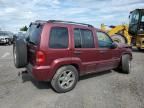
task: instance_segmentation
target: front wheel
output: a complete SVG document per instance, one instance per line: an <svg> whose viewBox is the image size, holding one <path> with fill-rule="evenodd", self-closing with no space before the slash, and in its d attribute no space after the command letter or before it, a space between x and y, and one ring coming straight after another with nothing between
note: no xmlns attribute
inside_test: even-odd
<svg viewBox="0 0 144 108"><path fill-rule="evenodd" d="M62 93L67 92L73 89L75 86L78 80L78 72L77 70L74 66L70 65L66 65L68 66L63 66L59 68L56 72L56 73L53 78L51 82L51 84L54 89L55 91L56 89L56 92Z"/></svg>
<svg viewBox="0 0 144 108"><path fill-rule="evenodd" d="M136 48L140 51L143 51L143 49L139 47Z"/></svg>
<svg viewBox="0 0 144 108"><path fill-rule="evenodd" d="M131 60L130 55L126 55L128 54L122 56L122 73L124 73L129 74L131 71Z"/></svg>

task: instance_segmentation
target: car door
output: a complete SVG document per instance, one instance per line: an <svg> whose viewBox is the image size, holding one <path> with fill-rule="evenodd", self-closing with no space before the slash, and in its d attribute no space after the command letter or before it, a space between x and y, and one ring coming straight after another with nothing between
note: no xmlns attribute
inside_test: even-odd
<svg viewBox="0 0 144 108"><path fill-rule="evenodd" d="M112 39L108 36L105 32L97 31L98 47L99 45L98 51L99 49L99 57L100 59L98 67L99 66L98 70L99 68L99 71L102 71L115 68L118 64L119 63L119 59L120 57L118 48L111 48L111 47L113 43Z"/></svg>
<svg viewBox="0 0 144 108"><path fill-rule="evenodd" d="M93 32L91 29L85 28L87 29L79 28L73 28L74 38L74 44L73 59L79 59L81 62L81 74L94 72L96 67L96 62L95 64L96 60L95 60L96 58L96 53L97 51L95 47L95 42Z"/></svg>

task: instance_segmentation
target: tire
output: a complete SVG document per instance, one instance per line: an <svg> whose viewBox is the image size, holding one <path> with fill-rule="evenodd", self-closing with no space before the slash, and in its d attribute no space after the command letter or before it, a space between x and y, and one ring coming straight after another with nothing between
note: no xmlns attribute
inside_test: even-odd
<svg viewBox="0 0 144 108"><path fill-rule="evenodd" d="M122 43L126 44L127 42L125 38L121 35L119 34L114 34L116 35L112 35L111 37L113 41L118 43Z"/></svg>
<svg viewBox="0 0 144 108"><path fill-rule="evenodd" d="M27 64L27 46L26 42L22 39L18 40L16 40L14 45L13 46L13 53L14 63L16 68L22 68L26 66Z"/></svg>
<svg viewBox="0 0 144 108"><path fill-rule="evenodd" d="M76 86L78 79L78 72L77 70L74 66L70 65L66 65L68 66L63 66L59 68L56 72L56 73L51 81L51 84L54 90L59 93L63 93L67 92L71 90Z"/></svg>
<svg viewBox="0 0 144 108"><path fill-rule="evenodd" d="M12 44L10 40L9 39L8 45L11 45Z"/></svg>
<svg viewBox="0 0 144 108"><path fill-rule="evenodd" d="M140 51L141 51L141 48L139 47L136 48Z"/></svg>
<svg viewBox="0 0 144 108"><path fill-rule="evenodd" d="M140 51L144 51L144 49L142 49L139 47L136 48Z"/></svg>
<svg viewBox="0 0 144 108"><path fill-rule="evenodd" d="M129 74L131 71L131 60L130 55L126 55L128 54L122 56L122 64L121 65L122 73Z"/></svg>

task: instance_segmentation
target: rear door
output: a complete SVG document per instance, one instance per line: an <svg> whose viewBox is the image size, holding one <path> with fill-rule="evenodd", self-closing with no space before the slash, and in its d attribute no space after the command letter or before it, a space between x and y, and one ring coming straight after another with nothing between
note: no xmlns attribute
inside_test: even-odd
<svg viewBox="0 0 144 108"><path fill-rule="evenodd" d="M96 70L96 60L97 62L99 58L95 56L97 56L97 52L98 52L95 47L95 41L94 34L92 30L93 29L87 28L83 29L85 28L74 27L76 28L73 28L74 38L74 45L73 58L81 59L80 60L82 64L81 65L81 74L95 72Z"/></svg>

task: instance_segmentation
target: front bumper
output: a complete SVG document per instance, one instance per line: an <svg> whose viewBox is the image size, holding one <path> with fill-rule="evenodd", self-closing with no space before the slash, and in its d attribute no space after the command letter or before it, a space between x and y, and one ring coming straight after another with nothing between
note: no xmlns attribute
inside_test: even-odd
<svg viewBox="0 0 144 108"><path fill-rule="evenodd" d="M50 66L34 66L30 64L28 64L26 68L27 68L28 73L35 79L39 81L50 81L51 80L53 76L51 72L49 71L51 71Z"/></svg>

